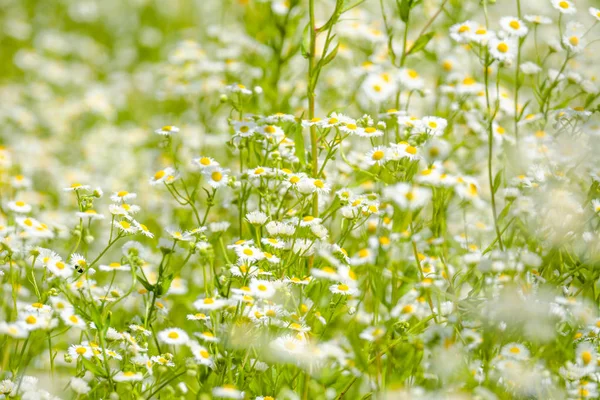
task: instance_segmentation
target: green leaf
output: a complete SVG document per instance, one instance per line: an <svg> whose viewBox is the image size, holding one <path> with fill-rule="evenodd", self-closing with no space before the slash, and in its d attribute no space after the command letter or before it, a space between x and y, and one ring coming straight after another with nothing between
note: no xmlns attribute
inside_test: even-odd
<svg viewBox="0 0 600 400"><path fill-rule="evenodd" d="M412 6L412 0L400 0L402 1L397 0L397 5L399 10L400 18L404 23L407 23L409 18L411 6Z"/></svg>
<svg viewBox="0 0 600 400"><path fill-rule="evenodd" d="M326 57L322 59L322 66L324 66L330 63L336 56L338 52L339 46L340 44L338 43L335 47Z"/></svg>
<svg viewBox="0 0 600 400"><path fill-rule="evenodd" d="M295 145L295 154L298 158L302 166L306 166L305 149L303 131L301 123L298 123L295 127L294 137Z"/></svg>
<svg viewBox="0 0 600 400"><path fill-rule="evenodd" d="M434 32L430 32L418 38L417 40L410 49L407 53L407 55L413 54L418 52L424 49L428 43L433 37L434 36Z"/></svg>
<svg viewBox="0 0 600 400"><path fill-rule="evenodd" d="M170 274L164 277L158 290L157 294L159 297L165 295L168 291L174 278L175 277L173 273L170 273Z"/></svg>
<svg viewBox="0 0 600 400"><path fill-rule="evenodd" d="M154 291L154 285L151 285L146 279L139 275L138 274L137 278L142 284L146 290L150 291Z"/></svg>
<svg viewBox="0 0 600 400"><path fill-rule="evenodd" d="M309 58L310 44L310 34L309 30L310 28L310 24L307 24L303 32L301 46L301 52L304 58Z"/></svg>
<svg viewBox="0 0 600 400"><path fill-rule="evenodd" d="M502 170L500 170L496 175L493 182L493 193L495 194L499 188L502 182Z"/></svg>

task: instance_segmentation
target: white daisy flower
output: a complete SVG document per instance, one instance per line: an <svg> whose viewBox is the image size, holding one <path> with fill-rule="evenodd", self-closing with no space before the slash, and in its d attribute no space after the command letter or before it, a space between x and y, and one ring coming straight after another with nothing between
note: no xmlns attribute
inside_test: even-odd
<svg viewBox="0 0 600 400"><path fill-rule="evenodd" d="M177 328L170 328L162 330L158 334L158 339L162 342L169 345L181 345L189 343L189 337L187 333L181 329Z"/></svg>
<svg viewBox="0 0 600 400"><path fill-rule="evenodd" d="M528 32L528 29L524 22L515 17L508 16L506 17L502 17L499 22L502 29L510 35L521 37L525 36Z"/></svg>
<svg viewBox="0 0 600 400"><path fill-rule="evenodd" d="M272 282L264 280L253 279L250 283L250 288L253 296L264 299L269 299L273 297L276 293L276 289Z"/></svg>
<svg viewBox="0 0 600 400"><path fill-rule="evenodd" d="M17 200L15 201L10 201L7 206L12 211L16 213L27 213L31 212L32 208L31 205L30 205L23 201Z"/></svg>
<svg viewBox="0 0 600 400"><path fill-rule="evenodd" d="M154 131L157 134L164 136L170 136L179 132L180 130L177 126L167 125Z"/></svg>

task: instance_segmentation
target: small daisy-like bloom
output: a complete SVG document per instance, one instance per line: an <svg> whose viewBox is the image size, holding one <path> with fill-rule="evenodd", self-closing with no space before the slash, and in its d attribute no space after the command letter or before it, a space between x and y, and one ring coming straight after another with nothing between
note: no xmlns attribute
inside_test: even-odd
<svg viewBox="0 0 600 400"><path fill-rule="evenodd" d="M253 296L255 296L259 298L268 299L272 298L276 294L276 289L272 282L264 280L253 279L250 283L250 288Z"/></svg>
<svg viewBox="0 0 600 400"><path fill-rule="evenodd" d="M75 314L70 310L64 310L60 315L65 324L69 326L76 327L81 329L85 329L86 327L86 323L82 318Z"/></svg>
<svg viewBox="0 0 600 400"><path fill-rule="evenodd" d="M77 217L87 221L88 220L101 220L105 218L106 217L102 214L97 213L97 211L92 209L88 209L88 210L81 212L76 212Z"/></svg>
<svg viewBox="0 0 600 400"><path fill-rule="evenodd" d="M252 136L256 132L257 126L254 122L248 121L235 121L233 124L233 128L236 134L240 136L241 137L248 137Z"/></svg>
<svg viewBox="0 0 600 400"><path fill-rule="evenodd" d="M48 305L41 303L37 303L37 302L30 305L29 305L25 308L27 312L28 312L35 313L33 312L42 313L51 313L53 308Z"/></svg>
<svg viewBox="0 0 600 400"><path fill-rule="evenodd" d="M582 51L585 47L587 43L584 38L585 31L584 26L580 23L572 21L567 26L563 35L562 42L566 49L576 53Z"/></svg>
<svg viewBox="0 0 600 400"><path fill-rule="evenodd" d="M210 157L203 156L192 159L192 163L202 169L219 166L220 164L212 158Z"/></svg>
<svg viewBox="0 0 600 400"><path fill-rule="evenodd" d="M466 43L470 41L474 32L477 28L478 25L474 22L470 21L467 21L453 25L450 29L450 35L452 39L459 43Z"/></svg>
<svg viewBox="0 0 600 400"><path fill-rule="evenodd" d="M208 331L203 331L205 332L198 333L195 335L199 338L205 341L212 342L217 343L215 342L219 342L219 340L212 332Z"/></svg>
<svg viewBox="0 0 600 400"><path fill-rule="evenodd" d="M164 366L173 367L175 366L175 364L172 360L172 355L167 353L159 356L152 356L150 360L154 363Z"/></svg>
<svg viewBox="0 0 600 400"><path fill-rule="evenodd" d="M15 188L21 189L24 188L30 188L32 184L31 179L28 178L23 175L15 175L11 180L11 185Z"/></svg>
<svg viewBox="0 0 600 400"><path fill-rule="evenodd" d="M528 29L522 21L515 17L504 17L500 19L500 25L504 31L511 35L519 37L523 37L528 33Z"/></svg>
<svg viewBox="0 0 600 400"><path fill-rule="evenodd" d="M114 192L110 197L111 200L116 203L121 203L126 202L133 199L137 197L137 193L132 193L123 190L123 191Z"/></svg>
<svg viewBox="0 0 600 400"><path fill-rule="evenodd" d="M334 281L338 281L340 280L340 276L338 275L337 270L329 266L323 266L325 267L317 268L312 268L310 272L315 278L323 278L328 279Z"/></svg>
<svg viewBox="0 0 600 400"><path fill-rule="evenodd" d="M584 343L579 344L576 350L576 363L580 366L591 371L595 370L594 369L597 364L597 353L593 345L587 342L582 342Z"/></svg>
<svg viewBox="0 0 600 400"><path fill-rule="evenodd" d="M514 39L509 37L504 39L494 38L490 39L488 46L490 53L495 60L502 61L511 61L515 57L517 49L517 45Z"/></svg>
<svg viewBox="0 0 600 400"><path fill-rule="evenodd" d="M65 278L71 276L73 270L71 266L59 259L52 259L47 265L48 270L54 275L59 277L63 277Z"/></svg>
<svg viewBox="0 0 600 400"><path fill-rule="evenodd" d="M421 208L429 203L432 195L431 190L417 186L413 186L407 183L402 182L392 186L386 187L384 190L384 194L391 200L395 202L400 208L414 210Z"/></svg>
<svg viewBox="0 0 600 400"><path fill-rule="evenodd" d="M600 21L600 9L592 7L590 7L588 11L589 11L590 15L594 17L597 21Z"/></svg>
<svg viewBox="0 0 600 400"><path fill-rule="evenodd" d="M228 85L225 89L230 92L235 93L240 93L246 95L251 95L253 94L252 90L248 89L245 85L238 83L233 83L235 84Z"/></svg>
<svg viewBox="0 0 600 400"><path fill-rule="evenodd" d="M535 15L526 15L525 18L528 22L538 25L544 25L551 24L553 20L545 16Z"/></svg>
<svg viewBox="0 0 600 400"><path fill-rule="evenodd" d="M22 339L26 338L30 333L24 328L23 324L17 322L15 323L7 323L3 321L0 324L0 334L9 336L13 338Z"/></svg>
<svg viewBox="0 0 600 400"><path fill-rule="evenodd" d="M566 0L551 0L552 6L560 12L564 14L572 14L576 13L576 9L572 1Z"/></svg>
<svg viewBox="0 0 600 400"><path fill-rule="evenodd" d="M398 74L398 79L400 83L405 89L412 90L418 90L424 88L424 81L416 70L407 68L402 68Z"/></svg>
<svg viewBox="0 0 600 400"><path fill-rule="evenodd" d="M260 226L265 224L268 218L267 214L261 211L256 210L258 211L253 211L246 214L246 219L250 224Z"/></svg>
<svg viewBox="0 0 600 400"><path fill-rule="evenodd" d="M92 348L86 345L71 345L68 350L68 354L72 357L71 358L75 360L79 358L92 359L90 358L94 355L92 349Z"/></svg>
<svg viewBox="0 0 600 400"><path fill-rule="evenodd" d="M149 336L152 334L151 331L150 331L139 325L131 324L130 326L129 324L129 329L133 332L139 333L145 336Z"/></svg>
<svg viewBox="0 0 600 400"><path fill-rule="evenodd" d="M125 203L122 203L118 204L110 204L109 207L109 212L113 215L117 215L126 216L135 214L140 211L140 207L136 205Z"/></svg>
<svg viewBox="0 0 600 400"><path fill-rule="evenodd" d="M488 40L492 37L494 33L493 32L488 30L485 26L480 26L470 35L471 37L471 41L483 45L487 44Z"/></svg>
<svg viewBox="0 0 600 400"><path fill-rule="evenodd" d="M69 386L73 391L79 395L85 395L90 392L91 388L87 382L87 381L81 378L74 377L69 381Z"/></svg>
<svg viewBox="0 0 600 400"><path fill-rule="evenodd" d="M359 336L361 338L365 340L373 342L381 338L385 335L386 331L384 327L369 327L364 330L363 330Z"/></svg>
<svg viewBox="0 0 600 400"><path fill-rule="evenodd" d="M214 387L212 390L212 395L219 398L236 399L244 399L245 397L244 392L240 391L233 385L224 385L219 387Z"/></svg>
<svg viewBox="0 0 600 400"><path fill-rule="evenodd" d="M169 167L162 169L157 171L149 180L150 185L156 185L164 183L168 184L172 183L175 179L176 173L176 169Z"/></svg>
<svg viewBox="0 0 600 400"><path fill-rule="evenodd" d="M175 227L171 227L165 229L172 239L179 241L191 241L195 238L187 232L184 231L179 228Z"/></svg>
<svg viewBox="0 0 600 400"><path fill-rule="evenodd" d="M371 126L368 126L363 129L358 131L356 134L361 137L366 137L373 138L383 136L384 132L381 130L375 127Z"/></svg>
<svg viewBox="0 0 600 400"><path fill-rule="evenodd" d="M208 184L215 189L227 186L229 177L228 176L228 170L224 169L219 166L207 168L202 171L204 176L208 179Z"/></svg>
<svg viewBox="0 0 600 400"><path fill-rule="evenodd" d="M152 238L154 237L154 235L149 229L147 226L137 221L133 221L135 226L138 230L138 232L142 234L147 237Z"/></svg>
<svg viewBox="0 0 600 400"><path fill-rule="evenodd" d="M116 374L115 375L112 379L117 382L129 382L142 381L143 379L143 374L139 372L127 371L121 371Z"/></svg>
<svg viewBox="0 0 600 400"><path fill-rule="evenodd" d="M419 129L423 129L430 134L434 136L442 136L447 126L447 120L443 118L431 116L427 116L423 117L418 125Z"/></svg>
<svg viewBox="0 0 600 400"><path fill-rule="evenodd" d="M210 320L210 317L203 313L197 313L195 314L188 314L186 317L187 320L203 321L207 321Z"/></svg>
<svg viewBox="0 0 600 400"><path fill-rule="evenodd" d="M184 331L178 328L171 328L160 331L157 335L160 341L166 344L171 345L180 345L187 344L189 340L188 334Z"/></svg>
<svg viewBox="0 0 600 400"><path fill-rule="evenodd" d="M266 125L258 127L257 131L262 134L268 137L276 137L280 138L284 136L285 135L283 130L279 127L275 125Z"/></svg>
<svg viewBox="0 0 600 400"><path fill-rule="evenodd" d="M600 199L593 199L591 203L593 211L596 213L600 213ZM600 325L599 326L600 328Z"/></svg>
<svg viewBox="0 0 600 400"><path fill-rule="evenodd" d="M264 258L264 255L262 251L256 247L247 245L243 245L236 248L235 250L238 257L242 260L246 262L251 262L260 260Z"/></svg>
<svg viewBox="0 0 600 400"><path fill-rule="evenodd" d="M308 215L309 216L304 216L300 222L300 226L303 227L311 226L320 224L322 221L322 219L320 218L316 218L312 216Z"/></svg>
<svg viewBox="0 0 600 400"><path fill-rule="evenodd" d="M120 220L122 221L114 221L113 225L121 232L125 233L126 234L132 234L136 232L137 232L137 228L133 222L125 220Z"/></svg>
<svg viewBox="0 0 600 400"><path fill-rule="evenodd" d="M164 136L169 136L177 133L181 130L178 127L170 125L166 125L161 128L154 131L157 134Z"/></svg>
<svg viewBox="0 0 600 400"><path fill-rule="evenodd" d="M211 356L209 352L206 348L194 342L190 345L190 349L196 361L203 365L213 367L214 363Z"/></svg>
<svg viewBox="0 0 600 400"><path fill-rule="evenodd" d="M358 289L352 286L350 286L344 283L340 283L338 284L334 284L329 287L330 291L334 294L347 295L355 295L359 293Z"/></svg>
<svg viewBox="0 0 600 400"><path fill-rule="evenodd" d="M15 201L10 201L8 204L8 208L12 211L16 213L29 213L32 209L31 205L23 201L17 200Z"/></svg>
<svg viewBox="0 0 600 400"><path fill-rule="evenodd" d="M113 262L106 265L100 265L99 268L102 271L128 271L132 268L127 264L122 264L118 262Z"/></svg>
<svg viewBox="0 0 600 400"><path fill-rule="evenodd" d="M503 347L501 351L501 355L507 358L510 358L518 360L525 360L529 358L529 351L526 347L521 344L517 343L509 343Z"/></svg>
<svg viewBox="0 0 600 400"><path fill-rule="evenodd" d="M387 153L388 149L384 146L379 146L370 150L366 155L366 163L369 165L384 165L387 160Z"/></svg>
<svg viewBox="0 0 600 400"><path fill-rule="evenodd" d="M193 304L196 309L200 311L205 310L211 311L220 309L228 306L229 304L228 299L221 299L210 297L202 298L195 301Z"/></svg>
<svg viewBox="0 0 600 400"><path fill-rule="evenodd" d="M67 187L63 188L63 191L67 192L72 191L89 190L91 187L88 185L83 185L79 183L74 183Z"/></svg>

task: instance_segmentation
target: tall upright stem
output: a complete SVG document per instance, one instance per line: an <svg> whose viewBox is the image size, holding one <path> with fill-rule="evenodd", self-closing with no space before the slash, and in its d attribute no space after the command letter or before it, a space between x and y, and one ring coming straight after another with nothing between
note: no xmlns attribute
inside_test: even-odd
<svg viewBox="0 0 600 400"><path fill-rule="evenodd" d="M310 47L309 51L308 86L308 118L312 121L315 117L315 94L316 78L314 77L315 65L316 41L317 32L316 30L315 23L314 0L309 0L309 19ZM318 179L318 142L316 128L313 123L310 127L311 153L313 177ZM316 191L313 196L313 216L318 218L318 194Z"/></svg>

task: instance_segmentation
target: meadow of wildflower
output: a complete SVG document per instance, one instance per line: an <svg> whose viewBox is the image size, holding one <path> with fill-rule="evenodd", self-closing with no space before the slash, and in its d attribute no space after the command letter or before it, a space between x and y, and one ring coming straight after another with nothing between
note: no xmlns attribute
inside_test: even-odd
<svg viewBox="0 0 600 400"><path fill-rule="evenodd" d="M0 0L0 399L248 399L252 400L457 399L600 399L600 117L600 2L587 0Z"/></svg>

